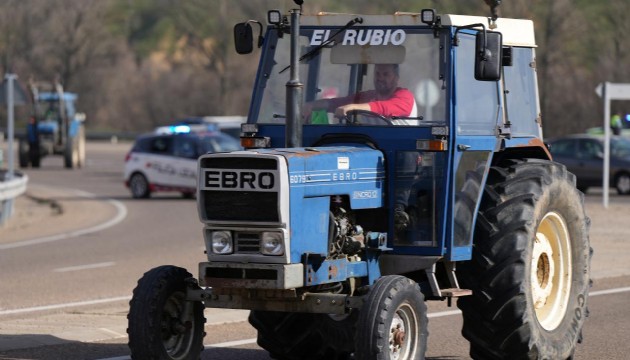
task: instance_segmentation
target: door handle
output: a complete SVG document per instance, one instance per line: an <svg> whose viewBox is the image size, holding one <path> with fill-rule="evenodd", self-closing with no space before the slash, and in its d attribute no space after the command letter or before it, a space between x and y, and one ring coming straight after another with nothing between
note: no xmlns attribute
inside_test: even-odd
<svg viewBox="0 0 630 360"><path fill-rule="evenodd" d="M467 150L472 146L468 145L462 144L458 144L457 148L458 148L459 151L465 151Z"/></svg>

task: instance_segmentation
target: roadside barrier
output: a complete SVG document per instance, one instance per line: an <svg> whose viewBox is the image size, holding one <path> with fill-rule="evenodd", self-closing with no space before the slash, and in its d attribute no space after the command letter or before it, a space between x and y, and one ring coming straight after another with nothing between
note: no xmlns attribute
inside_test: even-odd
<svg viewBox="0 0 630 360"><path fill-rule="evenodd" d="M28 180L28 175L16 172L12 179L5 180L6 171L0 170L0 226L3 226L12 215L13 213L13 209L14 199L26 191L26 188Z"/></svg>

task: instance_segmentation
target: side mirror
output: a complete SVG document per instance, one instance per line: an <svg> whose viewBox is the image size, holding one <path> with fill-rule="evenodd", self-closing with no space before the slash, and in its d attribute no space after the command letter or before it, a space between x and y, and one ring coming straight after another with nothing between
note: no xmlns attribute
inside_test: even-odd
<svg viewBox="0 0 630 360"><path fill-rule="evenodd" d="M251 25L246 22L244 23L239 23L234 26L234 35L235 47L238 54L250 54L253 50L253 33Z"/></svg>
<svg viewBox="0 0 630 360"><path fill-rule="evenodd" d="M498 32L483 31L476 34L475 59L475 79L481 81L497 81L501 78L502 48L502 34Z"/></svg>

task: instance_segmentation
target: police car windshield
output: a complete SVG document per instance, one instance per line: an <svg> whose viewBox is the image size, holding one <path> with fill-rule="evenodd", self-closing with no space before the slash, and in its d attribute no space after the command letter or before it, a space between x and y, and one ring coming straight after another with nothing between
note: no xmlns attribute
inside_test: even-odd
<svg viewBox="0 0 630 360"><path fill-rule="evenodd" d="M397 86L410 91L414 96L417 106L417 114L427 122L444 121L445 117L446 88L440 78L439 51L440 42L429 29L425 30L404 28L354 26L340 32L331 43L327 43L342 27L334 28L330 27L322 28L302 27L299 41L302 60L299 65L300 81L304 84L303 95L306 103L321 99L340 98L375 89L374 72L376 64L398 64L399 77ZM290 36L277 37L272 31L267 38L262 72L268 76L260 77L253 111L259 115L254 117L258 123L269 123L282 124L286 122L285 113L286 84L290 77L290 71L283 71L290 56ZM327 117L328 124L335 124L333 113L328 112Z"/></svg>
<svg viewBox="0 0 630 360"><path fill-rule="evenodd" d="M200 144L203 152L206 153L225 152L241 150L242 148L239 141L232 137L221 133L218 133L211 136L202 136L200 140Z"/></svg>

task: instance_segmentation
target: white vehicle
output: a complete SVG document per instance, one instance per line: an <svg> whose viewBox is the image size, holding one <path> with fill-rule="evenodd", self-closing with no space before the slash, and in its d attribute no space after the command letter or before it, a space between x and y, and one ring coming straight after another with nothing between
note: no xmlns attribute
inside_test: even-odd
<svg viewBox="0 0 630 360"><path fill-rule="evenodd" d="M191 117L178 120L173 126L187 125L194 129L197 126L213 128L229 135L239 140L241 133L241 124L245 123L248 119L244 116L204 116L202 117ZM168 129L170 126L162 126L155 130L158 131L161 129Z"/></svg>
<svg viewBox="0 0 630 360"><path fill-rule="evenodd" d="M162 130L151 134L143 135L137 138L132 148L125 158L125 169L124 174L125 184L130 190L133 198L148 198L152 193L162 191L180 192L184 197L193 197L196 191L197 159L201 154L232 151L241 149L239 142L234 138L220 132L191 132L190 128L185 126L176 126L170 132Z"/></svg>

